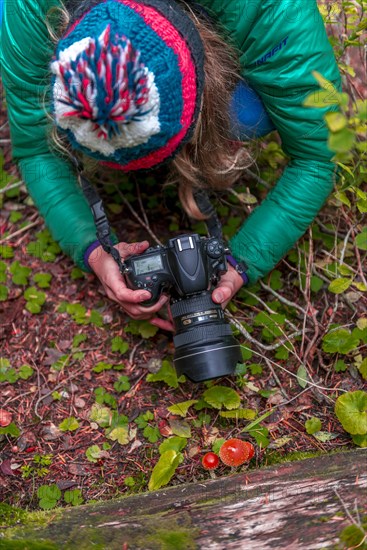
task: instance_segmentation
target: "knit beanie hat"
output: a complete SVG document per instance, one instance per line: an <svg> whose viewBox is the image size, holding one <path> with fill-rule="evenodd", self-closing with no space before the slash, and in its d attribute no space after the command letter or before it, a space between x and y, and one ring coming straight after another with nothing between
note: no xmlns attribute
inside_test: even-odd
<svg viewBox="0 0 367 550"><path fill-rule="evenodd" d="M104 0L90 9L70 27L59 42L51 66L53 77L52 109L58 128L65 132L73 147L112 167L127 171L151 168L173 157L182 146L191 139L201 105L204 82L204 52L200 36L190 17L173 0Z"/></svg>

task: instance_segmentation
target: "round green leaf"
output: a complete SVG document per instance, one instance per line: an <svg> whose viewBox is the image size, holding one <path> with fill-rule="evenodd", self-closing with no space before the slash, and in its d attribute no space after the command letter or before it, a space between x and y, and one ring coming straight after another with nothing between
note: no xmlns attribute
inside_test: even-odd
<svg viewBox="0 0 367 550"><path fill-rule="evenodd" d="M205 391L203 395L204 400L210 405L214 408L219 409L225 408L229 410L238 409L240 404L240 397L238 393L234 390L230 388L223 386L213 386Z"/></svg>
<svg viewBox="0 0 367 550"><path fill-rule="evenodd" d="M356 348L359 344L360 340L358 336L354 336L351 332L345 329L338 329L331 331L324 336L323 341L322 347L323 351L330 353L334 353L347 354Z"/></svg>
<svg viewBox="0 0 367 550"><path fill-rule="evenodd" d="M363 391L359 390L354 392L348 392L340 396L337 400L335 406L335 413L342 425L345 431L353 435L367 435L367 393Z"/></svg>
<svg viewBox="0 0 367 550"><path fill-rule="evenodd" d="M322 424L319 418L313 417L309 419L305 422L305 424L306 432L311 435L321 430Z"/></svg>
<svg viewBox="0 0 367 550"><path fill-rule="evenodd" d="M347 123L347 119L342 113L336 112L330 112L325 115L325 119L327 124L329 128L332 132L337 132L341 130L346 127Z"/></svg>
<svg viewBox="0 0 367 550"><path fill-rule="evenodd" d="M335 294L340 294L344 292L349 288L352 283L351 279L347 278L339 278L334 280L333 280L328 287L329 291Z"/></svg>
<svg viewBox="0 0 367 550"><path fill-rule="evenodd" d="M356 139L355 133L351 130L347 128L343 128L341 131L334 132L329 135L328 144L329 148L333 151L340 153L349 152L353 147L355 143Z"/></svg>

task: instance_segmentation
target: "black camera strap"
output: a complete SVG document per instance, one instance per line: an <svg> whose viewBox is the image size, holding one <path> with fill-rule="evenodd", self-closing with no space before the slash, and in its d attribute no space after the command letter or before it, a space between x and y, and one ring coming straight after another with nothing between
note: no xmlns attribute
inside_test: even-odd
<svg viewBox="0 0 367 550"><path fill-rule="evenodd" d="M222 226L217 213L209 198L209 197L206 191L201 189L194 193L194 198L201 213L207 216L205 222L207 226L209 235L211 237L215 237L219 239L223 239Z"/></svg>
<svg viewBox="0 0 367 550"><path fill-rule="evenodd" d="M105 212L102 200L94 186L90 182L83 173L83 165L74 157L72 160L77 169L78 180L81 188L86 198L93 215L94 221L96 228L96 236L102 247L105 252L110 254L118 265L119 269L122 274L125 272L126 267L117 249L113 245L111 238L111 230L109 222Z"/></svg>

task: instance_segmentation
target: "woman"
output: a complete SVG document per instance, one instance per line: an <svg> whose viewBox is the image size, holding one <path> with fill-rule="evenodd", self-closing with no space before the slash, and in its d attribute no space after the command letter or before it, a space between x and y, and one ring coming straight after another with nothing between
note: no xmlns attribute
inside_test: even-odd
<svg viewBox="0 0 367 550"><path fill-rule="evenodd" d="M162 296L158 303L149 308L139 305L150 296L148 292L127 289L112 258L96 243L93 219L70 165L53 151L48 138L49 122L44 110L45 94L52 73L51 110L58 127L67 136L72 148L93 157L110 167L128 172L140 169L151 169L169 160L179 180L181 201L190 215L197 214L192 191L202 186L220 188L233 184L248 161L245 147L234 146L234 142L265 134L275 127L290 161L279 181L259 207L246 219L238 233L231 241L230 267L213 293L213 301L225 305L246 281L252 283L269 272L304 233L333 189L334 169L327 143L327 131L323 119L325 110L302 107L305 97L319 88L311 72L317 71L339 88L339 72L315 0L305 3L282 0L202 0L196 3L161 0L89 0L84 2L66 1L63 13L71 19L63 24L51 8L60 7L59 0L4 0L0 45L0 62L6 94L14 157L35 203L60 246L84 269L92 268L101 281L109 297L118 302L132 318L145 319L162 328L171 328L169 323L155 316L168 298ZM146 250L148 242L134 244L120 243L116 245L123 257ZM240 71L247 84L240 82L230 42L239 53ZM50 26L62 31L55 47L50 38ZM246 274L239 273L236 262L245 262ZM200 6L210 15L202 17ZM220 32L213 31L213 23Z"/></svg>

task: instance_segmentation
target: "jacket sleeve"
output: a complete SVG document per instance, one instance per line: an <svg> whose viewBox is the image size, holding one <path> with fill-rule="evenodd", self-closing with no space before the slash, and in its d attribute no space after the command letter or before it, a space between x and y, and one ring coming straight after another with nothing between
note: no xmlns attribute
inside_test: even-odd
<svg viewBox="0 0 367 550"><path fill-rule="evenodd" d="M253 11L250 19L248 9L237 11L238 23L234 28L229 8L237 2L230 2L223 16L234 40L242 52L241 60L245 79L259 95L282 140L282 146L290 161L276 185L263 201L246 220L230 243L234 257L244 261L249 267L248 275L251 283L267 274L305 232L332 191L335 179L335 167L332 161L333 154L327 147L328 131L323 118L327 109L304 108L303 101L312 92L317 93L319 87L311 72L316 70L340 89L340 77L337 65L315 0L296 2L288 0L248 0L243 3L244 8L250 4Z"/></svg>
<svg viewBox="0 0 367 550"><path fill-rule="evenodd" d="M34 202L44 219L53 236L59 243L64 252L71 256L82 269L86 269L83 260L83 255L88 246L97 239L92 215L69 164L54 152L48 136L50 127L47 112L48 95L50 83L49 66L52 54L52 45L45 22L49 9L59 4L54 0L5 0L0 40L0 63L2 80L5 90L14 159L18 161L22 177Z"/></svg>

